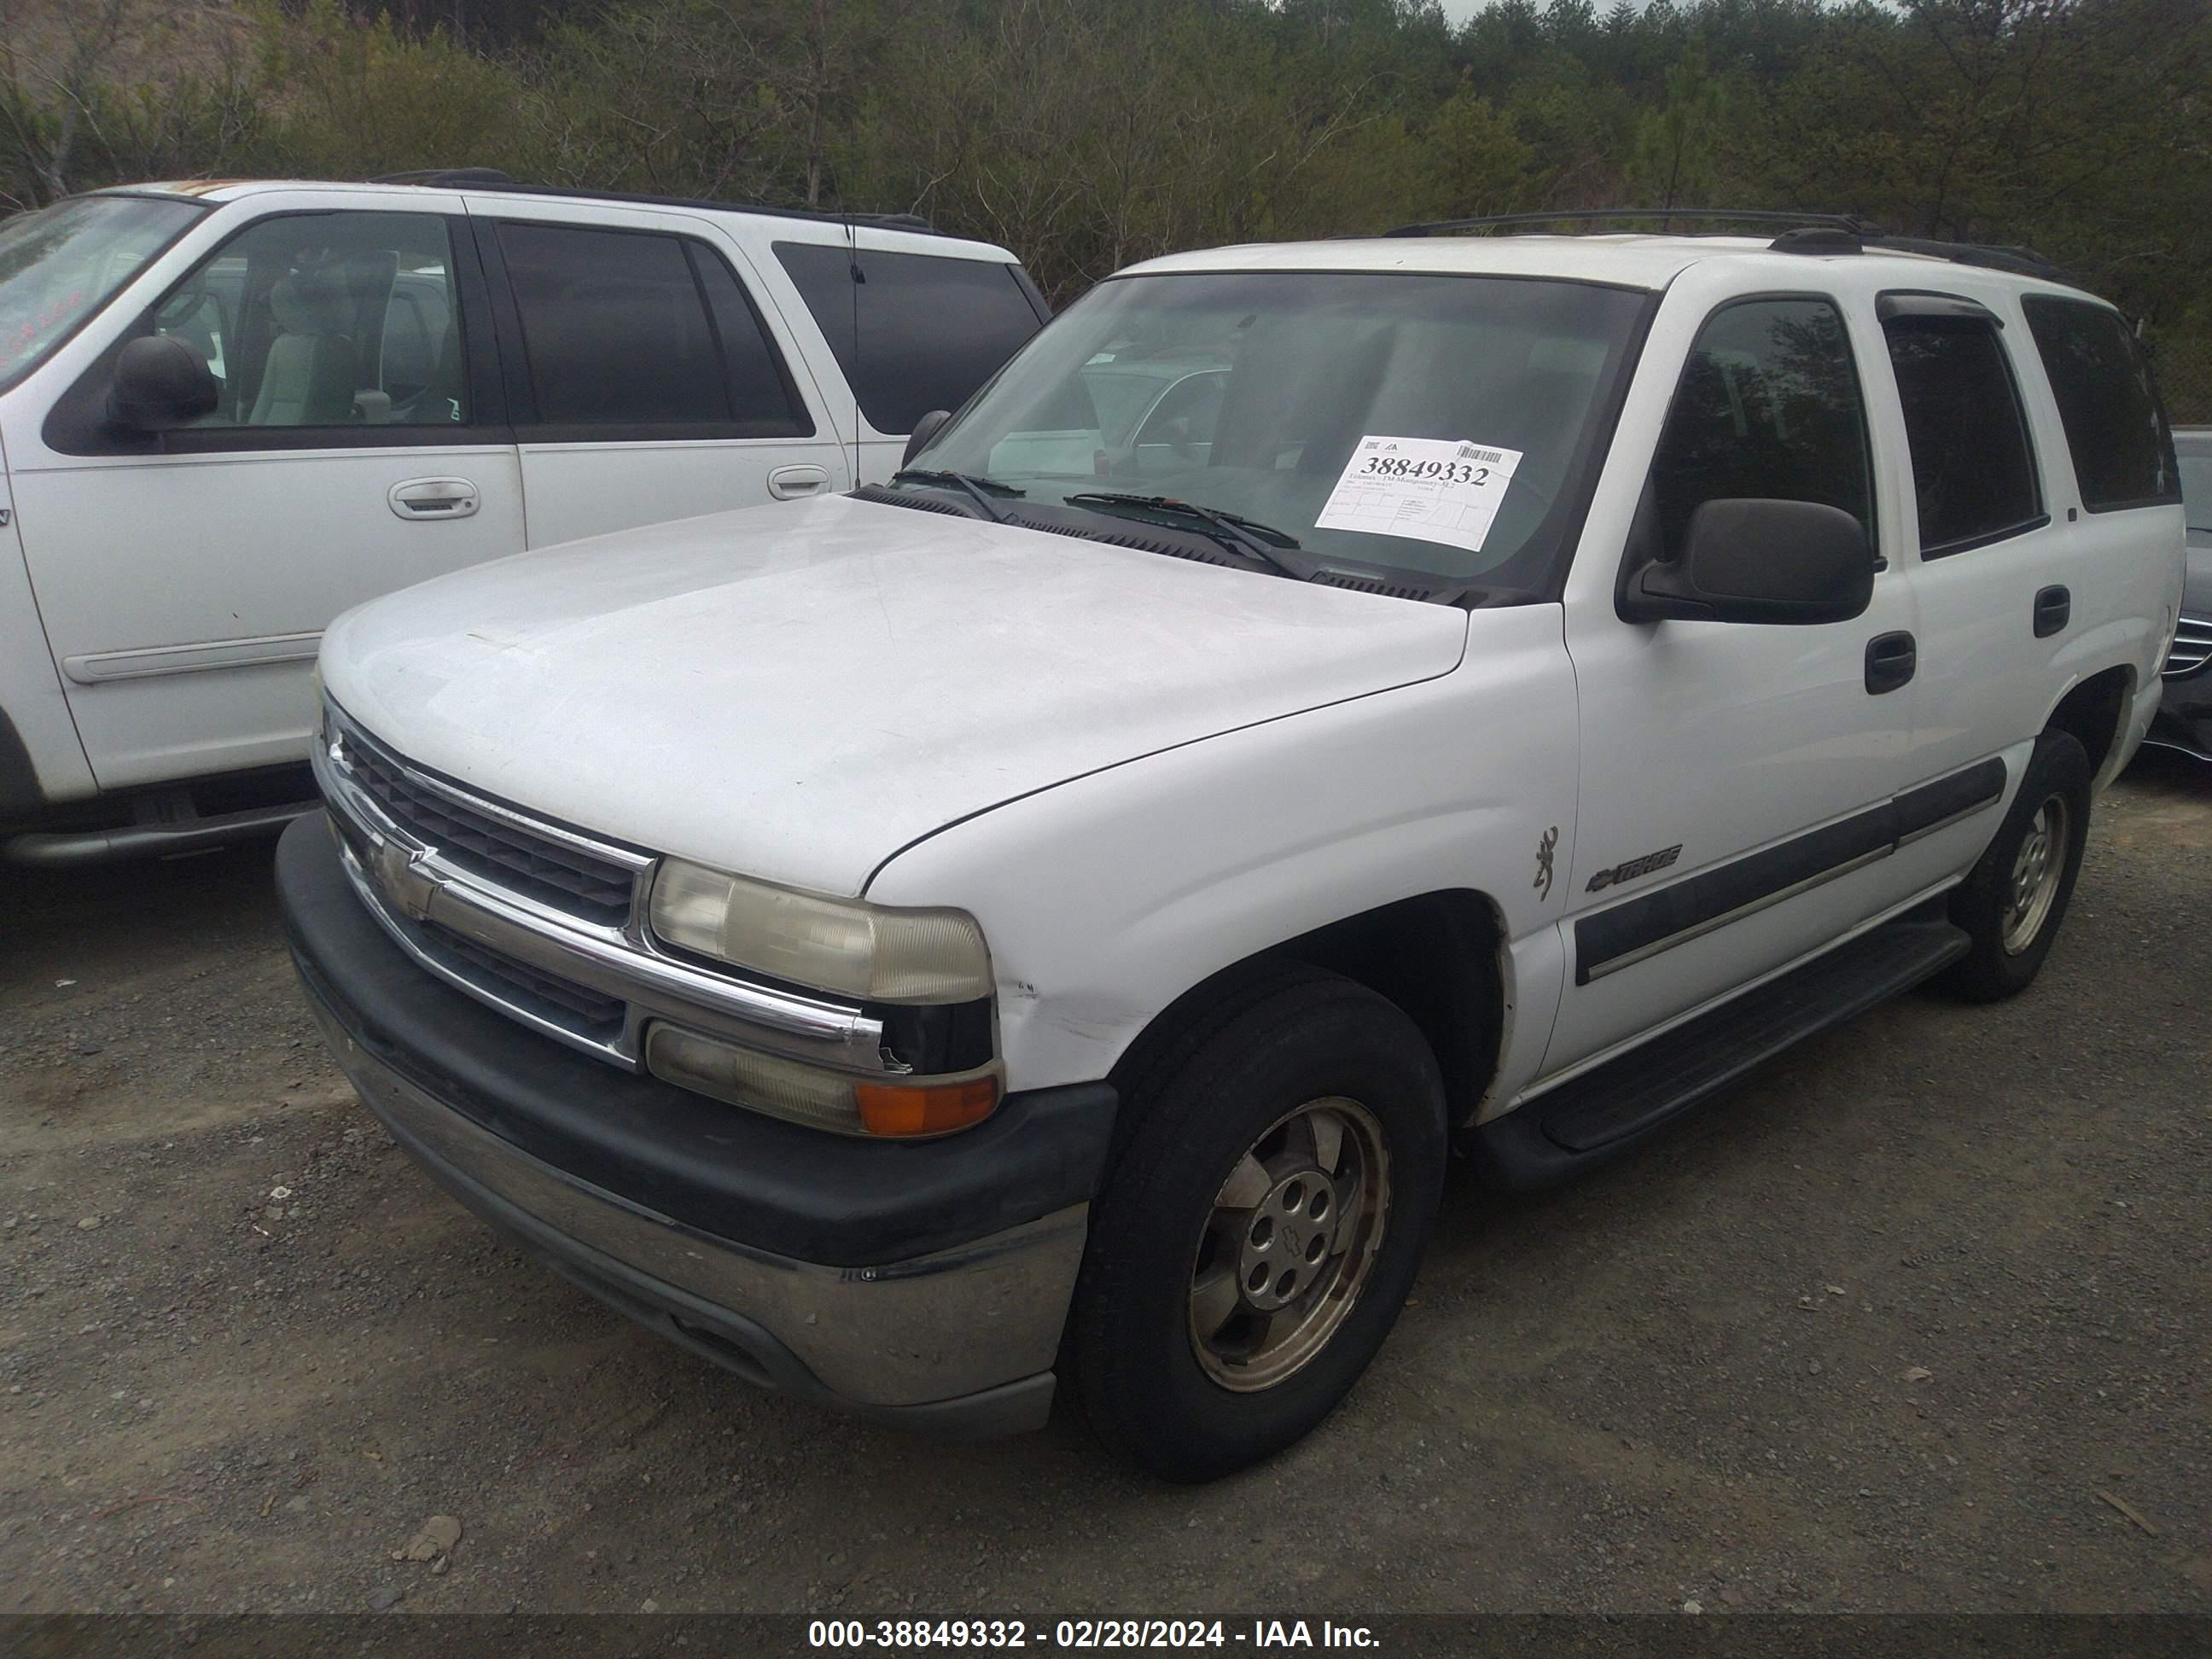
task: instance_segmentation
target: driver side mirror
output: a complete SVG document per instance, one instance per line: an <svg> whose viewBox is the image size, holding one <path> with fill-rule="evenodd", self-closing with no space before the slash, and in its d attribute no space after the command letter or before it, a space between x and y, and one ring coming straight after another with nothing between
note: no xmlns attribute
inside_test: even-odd
<svg viewBox="0 0 2212 1659"><path fill-rule="evenodd" d="M916 421L906 444L902 460L902 466L910 465L920 453L951 419L951 411L937 410L922 414Z"/></svg>
<svg viewBox="0 0 2212 1659"><path fill-rule="evenodd" d="M138 433L155 434L183 426L216 410L220 390L207 362L186 341L173 336L150 336L129 342L119 354L106 400L106 418L113 427Z"/></svg>
<svg viewBox="0 0 2212 1659"><path fill-rule="evenodd" d="M1739 498L1708 500L1692 513L1678 560L1647 563L1627 582L1620 609L1625 619L1634 622L1674 619L1792 624L1845 622L1863 613L1871 601L1875 565L1864 529L1854 516L1832 506L1801 501Z"/></svg>

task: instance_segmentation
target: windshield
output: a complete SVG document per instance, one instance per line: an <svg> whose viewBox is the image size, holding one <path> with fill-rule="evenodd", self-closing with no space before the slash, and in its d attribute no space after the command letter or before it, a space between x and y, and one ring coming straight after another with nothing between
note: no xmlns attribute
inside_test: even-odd
<svg viewBox="0 0 2212 1659"><path fill-rule="evenodd" d="M0 223L0 392L23 378L204 210L198 204L126 196L76 198Z"/></svg>
<svg viewBox="0 0 2212 1659"><path fill-rule="evenodd" d="M1312 560L1450 581L1532 586L1584 508L1584 462L1622 374L1650 297L1586 283L1516 278L1352 272L1224 272L1128 277L1104 283L1040 333L915 461L919 467L997 480L1050 506L1098 491L1171 498L1236 516L1299 543Z"/></svg>
<svg viewBox="0 0 2212 1659"><path fill-rule="evenodd" d="M2199 532L2212 532L2212 455L2182 454L2179 458L2179 477L2188 529Z"/></svg>

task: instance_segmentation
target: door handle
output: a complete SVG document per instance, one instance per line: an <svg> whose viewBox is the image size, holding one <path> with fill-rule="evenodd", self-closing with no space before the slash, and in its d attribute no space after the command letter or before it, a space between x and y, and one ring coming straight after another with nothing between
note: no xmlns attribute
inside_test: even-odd
<svg viewBox="0 0 2212 1659"><path fill-rule="evenodd" d="M768 489L775 499L792 499L810 496L820 491L829 480L826 470L817 465L800 465L777 468L768 474Z"/></svg>
<svg viewBox="0 0 2212 1659"><path fill-rule="evenodd" d="M1877 635L1868 642L1865 653L1864 678L1867 692L1878 696L1899 689L1911 681L1917 669L1917 643L1911 632L1897 631Z"/></svg>
<svg viewBox="0 0 2212 1659"><path fill-rule="evenodd" d="M404 518L419 520L458 519L474 515L480 507L480 494L472 482L459 477L433 477L408 480L394 484L387 493L388 502L394 514Z"/></svg>
<svg viewBox="0 0 2212 1659"><path fill-rule="evenodd" d="M2063 630L2070 619L2070 592L2065 586L2051 586L2041 589L2035 597L2033 610L2033 633L2037 638L2047 637Z"/></svg>

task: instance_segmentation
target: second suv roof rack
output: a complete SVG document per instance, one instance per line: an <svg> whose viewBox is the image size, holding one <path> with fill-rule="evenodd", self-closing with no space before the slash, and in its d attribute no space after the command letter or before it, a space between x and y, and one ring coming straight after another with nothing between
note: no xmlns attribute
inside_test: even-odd
<svg viewBox="0 0 2212 1659"><path fill-rule="evenodd" d="M370 178L366 182L371 183L458 188L462 187L504 186L513 185L509 175L496 168L468 167L404 171Z"/></svg>
<svg viewBox="0 0 2212 1659"><path fill-rule="evenodd" d="M377 176L366 182L448 188L470 188L501 193L567 199L600 200L744 214L941 234L935 226L923 216L904 213L838 213L702 198L523 183L493 167L453 167L416 170Z"/></svg>

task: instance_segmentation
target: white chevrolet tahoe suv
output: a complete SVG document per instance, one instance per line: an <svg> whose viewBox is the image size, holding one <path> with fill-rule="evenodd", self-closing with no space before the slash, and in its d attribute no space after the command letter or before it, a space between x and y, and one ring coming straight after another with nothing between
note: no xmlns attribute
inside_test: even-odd
<svg viewBox="0 0 2212 1659"><path fill-rule="evenodd" d="M294 956L341 1062L394 1136L458 1194L598 1296L757 1382L951 1434L1033 1427L1061 1382L1111 1445L1170 1478L1203 1479L1273 1453L1318 1423L1377 1352L1415 1275L1455 1150L1510 1185L1543 1184L1629 1148L1792 1042L1938 975L1969 1000L2008 996L2033 980L2067 909L2096 786L2131 757L2153 714L2183 584L2183 519L2167 425L2120 315L2019 254L1906 250L1820 224L1777 238L1449 234L1226 249L1153 260L1104 282L1029 344L884 488L608 537L455 574L352 611L325 638L320 775L331 821L293 825L276 860Z"/></svg>
<svg viewBox="0 0 2212 1659"><path fill-rule="evenodd" d="M422 174L430 182L166 184L91 194L0 223L0 858L47 864L185 849L270 830L314 802L305 761L316 719L310 670L324 624L361 599L530 547L776 499L835 493L889 475L919 414L964 400L1041 323L1044 304L1010 252L931 234L920 220L835 220L696 203L524 189L491 173Z"/></svg>

